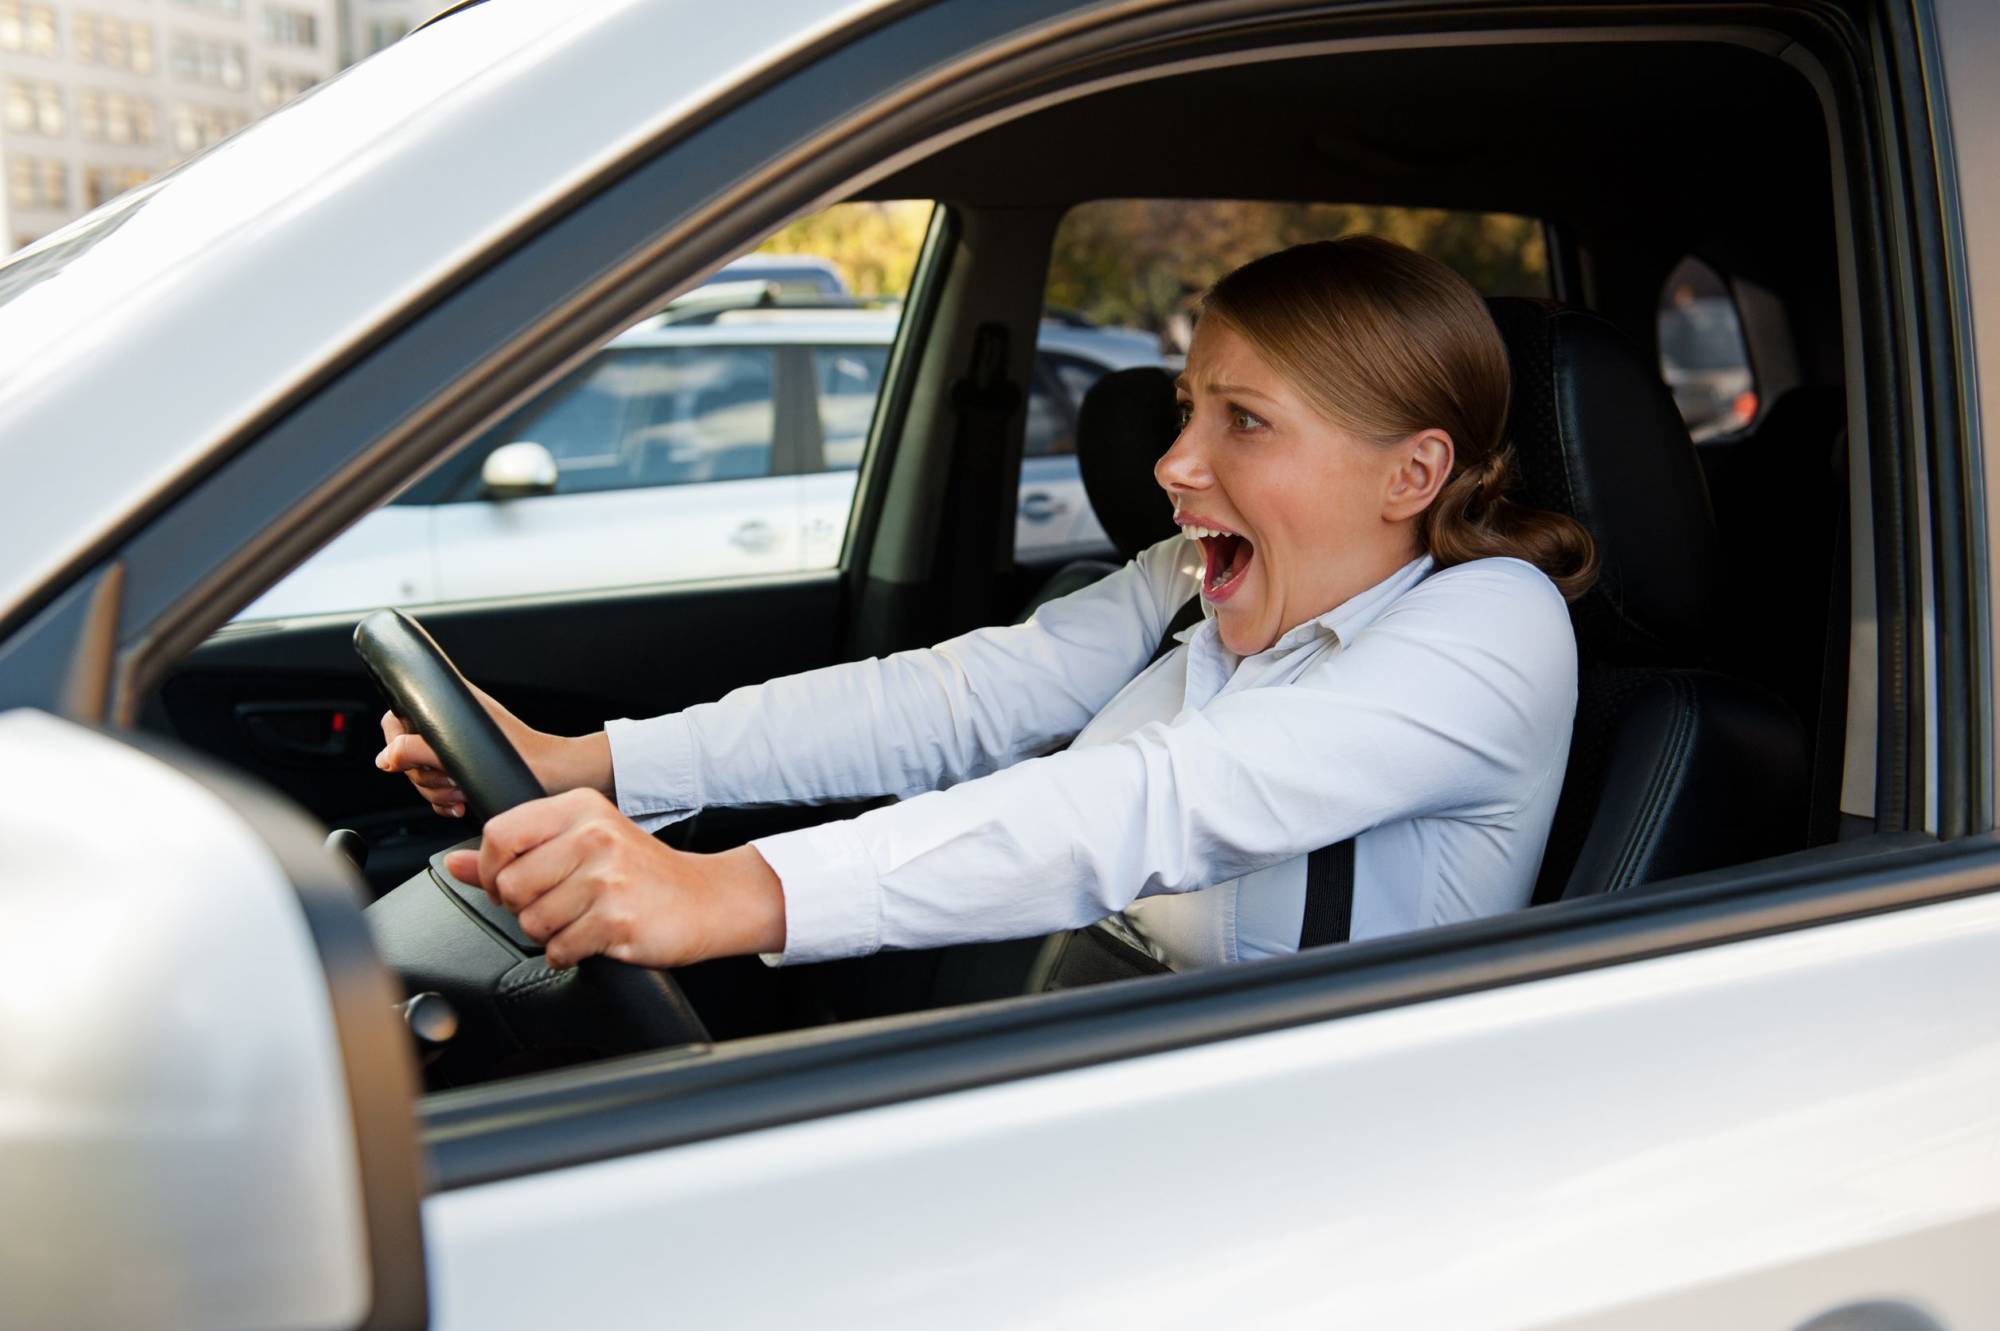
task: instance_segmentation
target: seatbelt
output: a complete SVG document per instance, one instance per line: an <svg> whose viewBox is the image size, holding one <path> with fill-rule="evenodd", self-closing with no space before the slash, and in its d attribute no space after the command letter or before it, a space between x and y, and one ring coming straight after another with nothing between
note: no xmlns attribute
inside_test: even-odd
<svg viewBox="0 0 2000 1331"><path fill-rule="evenodd" d="M1305 902L1299 941L1299 950L1348 941L1351 935L1355 857L1354 838L1312 851L1307 857ZM1157 662L1177 647L1176 635L1202 618L1199 594L1188 599L1171 619L1149 664Z"/></svg>
<svg viewBox="0 0 2000 1331"><path fill-rule="evenodd" d="M1022 400L1022 389L1007 378L1009 341L1007 326L990 321L975 328L971 361L966 375L952 384L951 399L958 421L951 463L955 482L948 512L963 515L957 525L940 534L950 550L946 630L949 635L988 624L999 557L1001 483L1007 457L1007 429Z"/></svg>

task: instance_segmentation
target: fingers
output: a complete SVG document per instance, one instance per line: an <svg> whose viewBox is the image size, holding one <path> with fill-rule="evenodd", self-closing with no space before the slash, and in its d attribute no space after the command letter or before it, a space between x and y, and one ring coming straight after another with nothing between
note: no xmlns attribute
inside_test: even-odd
<svg viewBox="0 0 2000 1331"><path fill-rule="evenodd" d="M386 738L383 750L377 756L376 765L384 771L397 772L418 768L441 768L442 764L427 740L421 735L406 729L391 736L387 722L394 719L392 713L385 721L384 729Z"/></svg>
<svg viewBox="0 0 2000 1331"><path fill-rule="evenodd" d="M466 801L464 792L443 768L434 750L422 736L411 729L392 711L382 717L385 746L376 759L377 768L391 773L402 772L408 777L436 813L448 817L464 817Z"/></svg>
<svg viewBox="0 0 2000 1331"><path fill-rule="evenodd" d="M560 882L541 894L529 905L516 913L522 931L535 941L544 944L575 922L590 909L595 899L594 885L578 877Z"/></svg>
<svg viewBox="0 0 2000 1331"><path fill-rule="evenodd" d="M499 901L518 916L537 904L541 897L571 877L577 871L582 855L578 837L573 829L561 833L516 857L488 883Z"/></svg>
<svg viewBox="0 0 2000 1331"><path fill-rule="evenodd" d="M578 917L544 942L545 961L553 969L565 969L593 956L604 955L617 960L632 960L632 939L636 924L619 898L599 897Z"/></svg>
<svg viewBox="0 0 2000 1331"><path fill-rule="evenodd" d="M484 828L479 854L477 881L494 893L502 872L518 858L575 827L581 833L597 820L619 817L606 799L594 792L574 791L558 796L529 801L490 820ZM579 858L592 847L610 840L614 829L606 826L588 833L587 839L578 845Z"/></svg>
<svg viewBox="0 0 2000 1331"><path fill-rule="evenodd" d="M479 872L478 851L469 849L452 851L445 857L444 866L448 874L461 882L483 887ZM497 903L497 894L490 888L486 888L488 896Z"/></svg>

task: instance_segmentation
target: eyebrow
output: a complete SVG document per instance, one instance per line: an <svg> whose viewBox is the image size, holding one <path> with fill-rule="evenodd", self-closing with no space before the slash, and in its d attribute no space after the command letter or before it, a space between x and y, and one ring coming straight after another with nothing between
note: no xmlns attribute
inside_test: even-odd
<svg viewBox="0 0 2000 1331"><path fill-rule="evenodd" d="M1275 403L1279 400L1269 394L1247 385L1224 383L1209 384L1210 392L1229 396L1251 396ZM1191 387L1185 373L1176 377L1173 385L1177 392L1190 392Z"/></svg>

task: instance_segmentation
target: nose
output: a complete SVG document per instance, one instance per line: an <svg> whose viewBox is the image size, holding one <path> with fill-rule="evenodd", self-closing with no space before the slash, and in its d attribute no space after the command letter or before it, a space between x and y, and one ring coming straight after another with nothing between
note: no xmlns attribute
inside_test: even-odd
<svg viewBox="0 0 2000 1331"><path fill-rule="evenodd" d="M1213 484L1213 475L1209 467L1201 441L1199 424L1191 421L1176 437L1173 443L1155 465L1154 472L1156 482L1175 498L1207 488Z"/></svg>

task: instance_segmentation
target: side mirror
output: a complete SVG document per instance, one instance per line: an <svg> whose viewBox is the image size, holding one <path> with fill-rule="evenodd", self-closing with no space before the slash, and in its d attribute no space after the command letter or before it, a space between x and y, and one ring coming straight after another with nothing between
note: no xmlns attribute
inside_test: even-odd
<svg viewBox="0 0 2000 1331"><path fill-rule="evenodd" d="M0 968L0 1212L11 1219L0 1257L6 1323L23 1326L294 1327L425 1326L428 1312L419 1206L424 1184L414 1128L415 1055L394 1005L403 997L371 949L354 868L324 849L310 819L268 792L157 741L109 736L36 711L0 714Z"/></svg>
<svg viewBox="0 0 2000 1331"><path fill-rule="evenodd" d="M512 499L555 493L559 468L546 446L530 441L520 441L500 446L487 456L481 468L482 495L494 499Z"/></svg>

